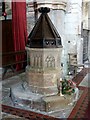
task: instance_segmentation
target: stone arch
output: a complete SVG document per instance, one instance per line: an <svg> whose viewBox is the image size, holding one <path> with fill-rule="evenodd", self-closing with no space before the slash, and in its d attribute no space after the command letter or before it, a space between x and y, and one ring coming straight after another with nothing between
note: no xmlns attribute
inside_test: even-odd
<svg viewBox="0 0 90 120"><path fill-rule="evenodd" d="M36 67L40 68L42 65L42 56L39 56L37 55L33 57L33 62L34 60L33 65L35 67Z"/></svg>
<svg viewBox="0 0 90 120"><path fill-rule="evenodd" d="M48 68L55 67L55 58L52 56L47 56L46 61L45 59L46 65Z"/></svg>

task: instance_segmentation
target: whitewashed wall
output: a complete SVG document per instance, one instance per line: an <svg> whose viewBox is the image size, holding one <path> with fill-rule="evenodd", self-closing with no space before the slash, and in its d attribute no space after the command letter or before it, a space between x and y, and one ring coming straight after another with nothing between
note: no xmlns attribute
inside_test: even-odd
<svg viewBox="0 0 90 120"><path fill-rule="evenodd" d="M67 70L66 69L66 60L65 56L66 58L65 51L65 11L64 10L56 9L58 10L53 9L52 11L51 9L51 13L50 11L49 15L53 23L61 37L62 45L63 47L61 57L62 55L61 59L61 63L63 63L63 73L65 74Z"/></svg>
<svg viewBox="0 0 90 120"><path fill-rule="evenodd" d="M82 14L82 0L68 0L67 9L65 19L65 31L67 44L66 49L67 47L66 51L67 49L68 53L75 53L77 54L77 58L78 64L82 64L83 52L83 40L81 38L81 30ZM68 42L69 40L69 44Z"/></svg>

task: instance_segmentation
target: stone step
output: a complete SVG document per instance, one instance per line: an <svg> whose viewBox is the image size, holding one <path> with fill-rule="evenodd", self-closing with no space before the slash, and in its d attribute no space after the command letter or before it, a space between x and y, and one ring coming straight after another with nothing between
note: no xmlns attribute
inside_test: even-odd
<svg viewBox="0 0 90 120"><path fill-rule="evenodd" d="M64 109L67 107L68 107L69 104L72 103L73 95L66 95L62 96L57 95L53 96L43 98L43 101L45 105L45 111L48 112L57 110Z"/></svg>

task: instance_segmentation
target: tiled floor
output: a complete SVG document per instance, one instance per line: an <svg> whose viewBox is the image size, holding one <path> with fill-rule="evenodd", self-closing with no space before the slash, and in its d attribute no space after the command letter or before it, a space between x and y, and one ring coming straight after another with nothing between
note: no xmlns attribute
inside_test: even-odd
<svg viewBox="0 0 90 120"><path fill-rule="evenodd" d="M3 112L2 117L3 119L8 120L13 120L15 118L21 120L27 120L25 118L21 118L15 115L13 115L6 113Z"/></svg>

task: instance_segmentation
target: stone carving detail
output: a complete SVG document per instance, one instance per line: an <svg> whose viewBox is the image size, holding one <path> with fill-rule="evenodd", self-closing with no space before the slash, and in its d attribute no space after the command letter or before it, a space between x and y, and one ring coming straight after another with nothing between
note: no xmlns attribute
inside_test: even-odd
<svg viewBox="0 0 90 120"><path fill-rule="evenodd" d="M32 57L32 64L31 62L32 67L38 67L38 68L42 67L42 56L36 56L38 55Z"/></svg>
<svg viewBox="0 0 90 120"><path fill-rule="evenodd" d="M53 67L55 67L55 58L52 56L47 56L46 60L44 61L46 61L46 65L48 68Z"/></svg>

